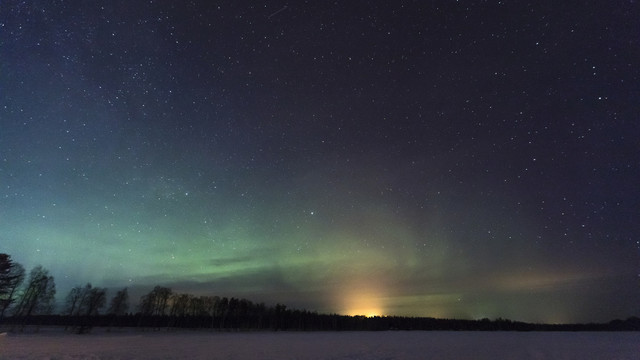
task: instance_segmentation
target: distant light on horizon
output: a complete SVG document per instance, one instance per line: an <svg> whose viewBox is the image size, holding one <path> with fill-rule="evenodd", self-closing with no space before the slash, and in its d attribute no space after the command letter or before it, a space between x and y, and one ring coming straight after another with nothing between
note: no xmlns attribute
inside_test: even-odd
<svg viewBox="0 0 640 360"><path fill-rule="evenodd" d="M2 3L0 114L0 249L28 268L43 264L55 277L60 305L71 288L86 283L113 288L129 286L134 297L160 285L184 292L231 297L331 313L524 320L532 322L591 322L639 316L640 190L639 67L630 65L637 56L637 33L640 23L630 4L614 6L602 1L579 6L564 1L550 7L541 2L371 1L365 8L352 2L292 2L279 9L239 0L217 7L207 2L153 1L107 2L19 1Z"/></svg>

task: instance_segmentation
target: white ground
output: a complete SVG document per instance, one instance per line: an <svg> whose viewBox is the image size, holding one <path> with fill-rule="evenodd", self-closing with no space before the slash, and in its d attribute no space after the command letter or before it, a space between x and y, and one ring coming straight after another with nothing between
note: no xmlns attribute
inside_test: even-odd
<svg viewBox="0 0 640 360"><path fill-rule="evenodd" d="M37 334L10 334L0 337L0 359L203 359L479 359L582 359L640 359L640 332L611 333L607 332L586 333L554 332L434 332L425 331L405 332L262 332L252 333L166 332L97 332L87 335L64 334L58 330L46 329Z"/></svg>

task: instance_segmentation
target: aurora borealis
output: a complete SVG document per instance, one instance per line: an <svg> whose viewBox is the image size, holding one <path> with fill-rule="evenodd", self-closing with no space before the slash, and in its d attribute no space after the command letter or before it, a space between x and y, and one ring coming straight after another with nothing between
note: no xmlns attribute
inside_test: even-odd
<svg viewBox="0 0 640 360"><path fill-rule="evenodd" d="M54 274L60 298L73 286L89 282L114 289L128 285L134 299L158 283L185 292L241 297L323 312L473 318L498 317L537 322L606 321L640 314L640 176L639 7L634 1L575 6L574 2L429 1L257 2L251 1L1 1L0 14L0 249L28 268L41 264Z"/></svg>

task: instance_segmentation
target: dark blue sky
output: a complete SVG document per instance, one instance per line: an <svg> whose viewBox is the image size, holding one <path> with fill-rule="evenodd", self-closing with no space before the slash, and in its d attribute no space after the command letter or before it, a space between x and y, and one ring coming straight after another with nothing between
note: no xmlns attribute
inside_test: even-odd
<svg viewBox="0 0 640 360"><path fill-rule="evenodd" d="M99 286L128 287L137 295L158 284L187 292L235 296L328 312L474 318L501 317L530 321L600 321L640 314L640 173L639 6L630 0L586 5L575 2L428 1L258 2L140 1L2 1L0 15L0 249L28 268L41 263L53 272L61 297L73 286L89 281Z"/></svg>

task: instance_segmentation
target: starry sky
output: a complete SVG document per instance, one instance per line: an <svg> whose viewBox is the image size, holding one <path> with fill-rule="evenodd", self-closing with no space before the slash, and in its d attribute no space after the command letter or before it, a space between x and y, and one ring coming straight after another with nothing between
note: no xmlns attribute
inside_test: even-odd
<svg viewBox="0 0 640 360"><path fill-rule="evenodd" d="M174 291L245 298L323 312L469 318L503 318L539 322L606 321L640 314L640 6L634 1L579 3L571 1L349 1L114 1L8 0L0 2L0 249L28 268L41 264L55 276L60 302L72 286L88 283L113 289L129 286L133 301L156 285L170 286Z"/></svg>

